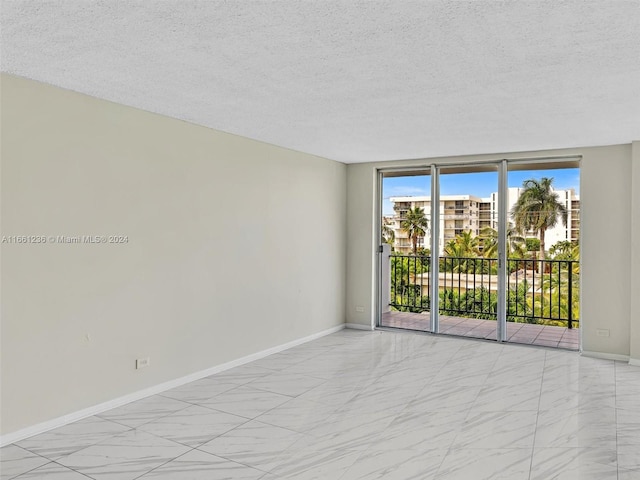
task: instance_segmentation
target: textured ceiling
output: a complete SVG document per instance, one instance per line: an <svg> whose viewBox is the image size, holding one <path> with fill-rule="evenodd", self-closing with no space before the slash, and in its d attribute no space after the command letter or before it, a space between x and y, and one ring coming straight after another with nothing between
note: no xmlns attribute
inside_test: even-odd
<svg viewBox="0 0 640 480"><path fill-rule="evenodd" d="M640 0L558 1L252 1L84 1L2 1L1 70L164 115L348 163L381 160L624 143L640 139Z"/></svg>

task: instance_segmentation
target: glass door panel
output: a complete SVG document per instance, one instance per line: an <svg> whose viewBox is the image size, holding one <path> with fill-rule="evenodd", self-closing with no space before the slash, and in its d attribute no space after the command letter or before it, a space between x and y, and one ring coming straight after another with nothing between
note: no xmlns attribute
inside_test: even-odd
<svg viewBox="0 0 640 480"><path fill-rule="evenodd" d="M438 329L439 333L487 339L497 339L499 273L498 269L498 205L497 201L498 181L498 165L477 165L473 166L439 168L439 235L438 290L439 294L438 311Z"/></svg>
<svg viewBox="0 0 640 480"><path fill-rule="evenodd" d="M422 169L409 172L386 172L382 174L381 186L380 277L380 311L379 326L425 331L430 331L430 279L429 275L431 231L431 180L429 170Z"/></svg>
<svg viewBox="0 0 640 480"><path fill-rule="evenodd" d="M580 211L579 182L579 170L577 162L554 164L510 164L508 176L508 214L509 224L507 234L508 275L507 288L507 341L576 350L580 347L578 330L580 323L579 307L580 285L579 215Z"/></svg>

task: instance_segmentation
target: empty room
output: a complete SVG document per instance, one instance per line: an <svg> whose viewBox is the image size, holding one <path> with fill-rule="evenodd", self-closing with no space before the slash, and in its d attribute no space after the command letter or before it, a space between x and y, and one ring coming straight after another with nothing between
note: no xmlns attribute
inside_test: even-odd
<svg viewBox="0 0 640 480"><path fill-rule="evenodd" d="M0 112L0 480L277 480L410 480L639 480L640 472L640 3L634 0L506 1L93 1L1 1Z"/></svg>

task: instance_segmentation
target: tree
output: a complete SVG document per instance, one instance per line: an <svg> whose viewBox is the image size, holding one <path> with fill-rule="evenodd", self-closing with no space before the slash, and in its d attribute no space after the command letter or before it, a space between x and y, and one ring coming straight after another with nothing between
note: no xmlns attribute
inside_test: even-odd
<svg viewBox="0 0 640 480"><path fill-rule="evenodd" d="M488 226L483 228L480 232L479 238L482 246L482 256L486 258L498 258L498 231L491 227ZM524 238L517 235L517 233L513 227L509 226L507 230L507 252L510 259L514 253L517 255L522 249L520 248L524 242Z"/></svg>
<svg viewBox="0 0 640 480"><path fill-rule="evenodd" d="M383 217L382 232L382 242L392 245L392 249L395 242L395 232L391 226L393 225L393 221Z"/></svg>
<svg viewBox="0 0 640 480"><path fill-rule="evenodd" d="M422 288L424 278L422 274L429 271L429 263L427 258L401 255L391 255L391 304L395 310L418 313L429 309L429 299L428 295L422 296Z"/></svg>
<svg viewBox="0 0 640 480"><path fill-rule="evenodd" d="M579 243L566 240L564 241L560 241L553 245L549 250L550 254L554 260L568 260L575 261L579 260Z"/></svg>
<svg viewBox="0 0 640 480"><path fill-rule="evenodd" d="M446 257L449 257L453 260L444 259L444 270L451 269L451 271L465 273L475 273L477 264L473 259L480 257L479 247L480 243L478 238L473 236L472 231L463 231L445 245L444 252Z"/></svg>
<svg viewBox="0 0 640 480"><path fill-rule="evenodd" d="M460 256L467 257L475 257L479 256L479 242L478 238L473 235L470 230L468 231L464 231L456 236L454 241L460 246L459 251L463 254Z"/></svg>
<svg viewBox="0 0 640 480"><path fill-rule="evenodd" d="M426 233L426 229L428 228L428 222L423 209L419 207L415 207L407 212L406 218L401 223L401 227L408 235L411 239L413 247L413 251L414 255L417 254L418 237L424 237Z"/></svg>
<svg viewBox="0 0 640 480"><path fill-rule="evenodd" d="M535 298L535 306L538 316L549 319L546 324L553 324L564 325L570 314L574 324L579 322L580 273L576 269L578 262L574 262L572 267L570 267L570 261L560 263L555 266L555 270L552 274L543 276L541 290L541 294Z"/></svg>
<svg viewBox="0 0 640 480"><path fill-rule="evenodd" d="M507 291L507 321L525 323L538 323L538 320L534 316L533 298L535 297L535 294L529 295L529 291L531 286L527 280L525 279L513 288L513 286L509 285Z"/></svg>
<svg viewBox="0 0 640 480"><path fill-rule="evenodd" d="M514 227L510 224L507 230L506 246L508 262L507 264L508 274L521 268L526 268L526 263L514 260L524 260L530 256L526 249L525 239L518 235ZM482 267L482 273L497 273L498 269L498 245L499 235L497 230L487 226L482 229L479 236L482 247L482 256L490 261L489 270L483 262Z"/></svg>
<svg viewBox="0 0 640 480"><path fill-rule="evenodd" d="M540 240L537 238L531 237L533 238L526 238L525 241L526 250L530 252L534 252L539 251L540 247Z"/></svg>
<svg viewBox="0 0 640 480"><path fill-rule="evenodd" d="M531 179L523 181L523 191L511 211L511 215L517 230L523 233L530 231L538 233L540 241L540 259L545 259L545 234L548 229L554 227L557 223L559 217L565 226L567 222L567 211L564 205L558 201L558 196L552 189L553 178L544 177L539 180Z"/></svg>
<svg viewBox="0 0 640 480"><path fill-rule="evenodd" d="M483 228L480 232L479 238L481 243L482 249L482 256L486 258L497 258L498 246L498 231L488 226Z"/></svg>

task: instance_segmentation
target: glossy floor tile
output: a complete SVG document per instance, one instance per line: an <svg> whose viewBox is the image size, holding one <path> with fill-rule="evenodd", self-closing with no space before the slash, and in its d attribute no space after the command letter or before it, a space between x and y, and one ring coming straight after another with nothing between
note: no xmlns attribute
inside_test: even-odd
<svg viewBox="0 0 640 480"><path fill-rule="evenodd" d="M640 480L640 368L623 363L584 357L574 352L405 332L344 330L297 347L9 445L1 449L1 480L17 479L74 480L220 480L309 480L313 479L464 480Z"/></svg>

